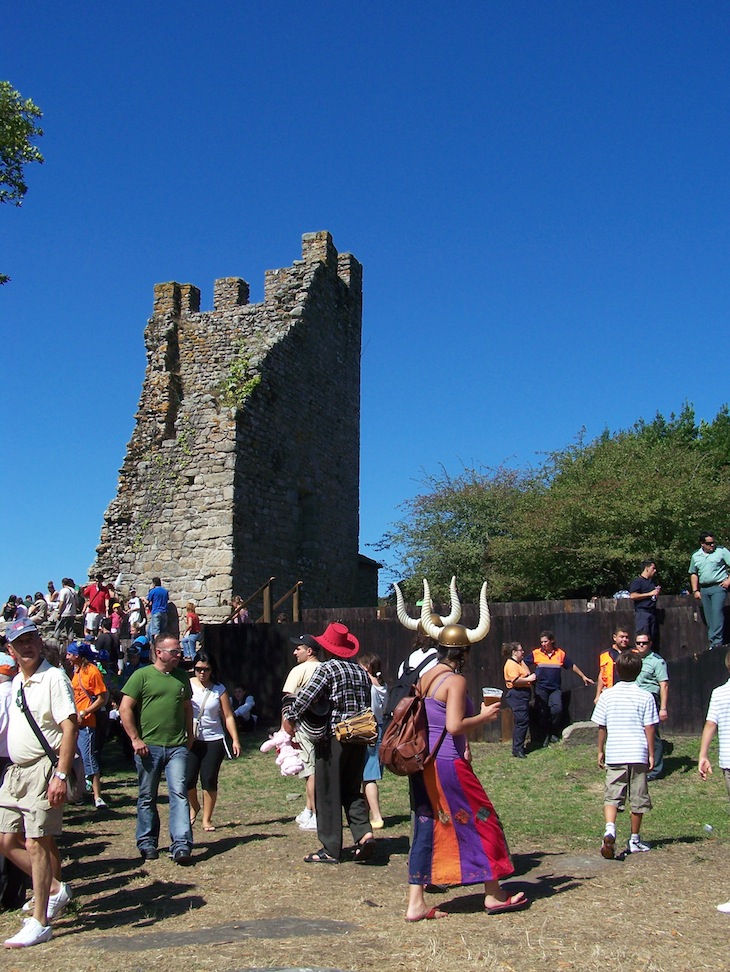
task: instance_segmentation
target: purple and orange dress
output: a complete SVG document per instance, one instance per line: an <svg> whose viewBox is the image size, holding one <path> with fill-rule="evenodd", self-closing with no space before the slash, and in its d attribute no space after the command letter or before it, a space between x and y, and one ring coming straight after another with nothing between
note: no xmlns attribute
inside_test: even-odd
<svg viewBox="0 0 730 972"><path fill-rule="evenodd" d="M503 829L494 807L470 765L464 758L467 738L463 734L454 736L447 732L433 762L421 773L412 775L415 825L409 860L409 884L467 885L497 880L510 876L514 870ZM437 743L445 726L446 703L427 696L426 705L429 727L429 744L432 749ZM467 698L467 716L473 714L472 702Z"/></svg>

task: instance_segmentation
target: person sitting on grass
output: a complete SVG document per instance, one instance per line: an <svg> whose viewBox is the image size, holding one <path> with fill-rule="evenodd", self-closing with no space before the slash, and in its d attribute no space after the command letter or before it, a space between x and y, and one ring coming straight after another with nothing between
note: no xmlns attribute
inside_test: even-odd
<svg viewBox="0 0 730 972"><path fill-rule="evenodd" d="M652 769L654 760L654 732L659 719L653 695L634 684L641 671L641 658L633 652L625 651L620 654L615 663L616 684L599 695L591 720L598 725L598 767L606 769L604 800L605 829L600 854L608 860L615 857L616 821L618 812L629 800L631 811L631 834L626 853L646 852L652 848L640 840L640 833L644 812L652 808L647 783L647 774Z"/></svg>

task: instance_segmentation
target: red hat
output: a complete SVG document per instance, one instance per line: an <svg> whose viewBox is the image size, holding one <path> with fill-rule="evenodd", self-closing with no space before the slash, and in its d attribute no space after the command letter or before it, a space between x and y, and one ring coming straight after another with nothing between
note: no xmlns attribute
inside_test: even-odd
<svg viewBox="0 0 730 972"><path fill-rule="evenodd" d="M333 655L339 658L348 659L357 654L359 650L359 641L343 623L334 622L329 624L324 633L314 639L320 646Z"/></svg>

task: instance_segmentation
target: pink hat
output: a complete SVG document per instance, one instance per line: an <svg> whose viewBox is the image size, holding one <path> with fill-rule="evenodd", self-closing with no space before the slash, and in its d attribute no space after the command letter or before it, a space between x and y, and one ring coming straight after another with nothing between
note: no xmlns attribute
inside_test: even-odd
<svg viewBox="0 0 730 972"><path fill-rule="evenodd" d="M320 646L333 655L339 658L348 659L357 654L360 646L358 640L343 623L333 622L327 628L323 634L314 639Z"/></svg>

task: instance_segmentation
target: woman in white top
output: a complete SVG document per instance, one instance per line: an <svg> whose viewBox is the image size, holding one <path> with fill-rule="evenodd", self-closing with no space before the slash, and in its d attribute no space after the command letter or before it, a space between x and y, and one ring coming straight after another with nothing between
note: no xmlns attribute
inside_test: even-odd
<svg viewBox="0 0 730 972"><path fill-rule="evenodd" d="M212 815L217 798L219 770L225 755L225 737L223 722L232 740L232 753L237 757L241 752L236 722L225 686L218 683L214 659L204 651L198 651L194 658L194 676L191 680L194 727L194 741L188 753L187 780L191 825L195 822L201 807L197 791L198 778L203 792L203 830L213 832Z"/></svg>
<svg viewBox="0 0 730 972"><path fill-rule="evenodd" d="M382 829L384 824L380 808L378 782L383 777L379 757L379 748L383 732L384 709L387 689L382 677L380 657L373 653L361 653L357 659L358 663L369 675L371 682L371 707L378 726L378 736L375 746L367 746L367 758L363 773L363 790L369 809L370 824L373 830Z"/></svg>

